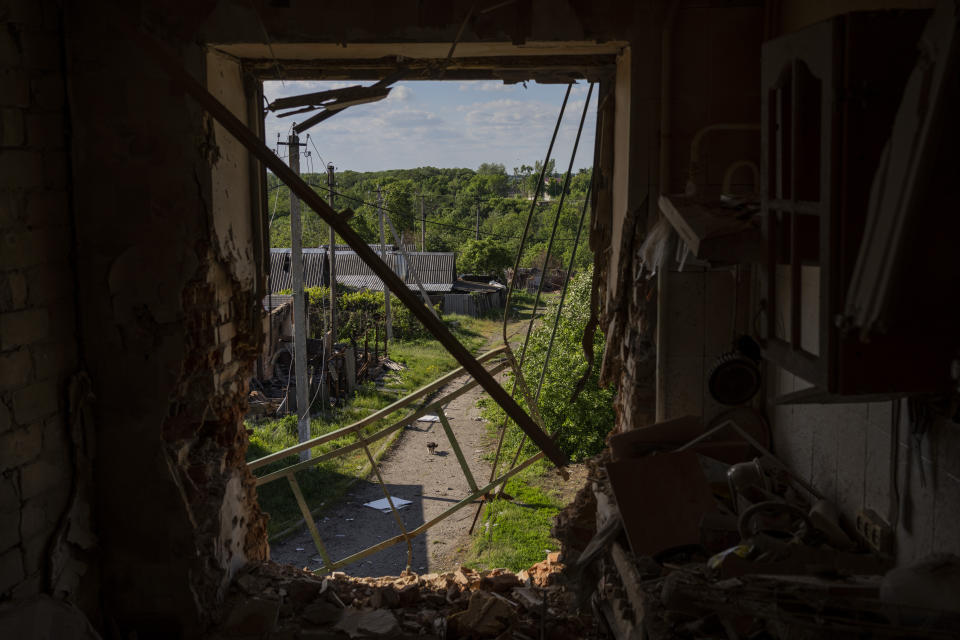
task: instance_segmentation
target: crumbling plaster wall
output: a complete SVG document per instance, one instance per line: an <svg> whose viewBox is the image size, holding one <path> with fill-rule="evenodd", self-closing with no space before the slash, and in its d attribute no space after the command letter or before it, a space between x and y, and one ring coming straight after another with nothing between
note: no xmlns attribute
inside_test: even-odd
<svg viewBox="0 0 960 640"><path fill-rule="evenodd" d="M43 587L42 552L65 501L63 481L71 448L66 430L65 379L78 366L76 344L83 344L84 368L93 384L88 418L74 424L93 425L97 444L93 503L100 546L88 569L101 582L87 590L118 630L192 635L203 625L235 567L266 555L263 519L256 505L251 478L242 465L246 441L241 422L248 376L261 339L256 270L249 269L257 234L248 211L240 211L249 185L241 188L244 156L182 91L119 31L112 20L115 11L163 40L194 77L206 79L225 98L235 94L238 72L229 59L210 62L202 42L262 42L265 28L272 41L344 42L349 40L450 42L472 2L382 3L378 6L294 4L289 8L227 0L186 5L156 1L130 8L106 3L68 3L65 14L68 111L73 127L69 134L54 135L63 116L63 74L47 58L55 48L31 45L29 59L2 69L4 132L2 218L2 356L30 364L28 369L3 367L0 383L0 436L10 443L0 453L15 493L1 496L20 522L10 548L0 553L6 590L26 595ZM613 225L640 238L656 187L657 39L659 3L575 2L520 2L510 10L479 17L464 34L466 41L623 40L632 42L628 79L617 118L626 123L626 168L618 185L629 197L594 223L595 237L610 239ZM51 34L61 12L54 3L9 0L0 15L30 27L29 34ZM628 314L619 325L627 346L644 337ZM616 260L602 266L616 278ZM32 463L51 465L32 475ZM77 285L63 286L74 272ZM625 307L606 309L607 318ZM643 295L626 304L645 304Z"/></svg>
<svg viewBox="0 0 960 640"><path fill-rule="evenodd" d="M86 588L95 582L96 570L84 561L94 539L90 536L88 484L84 480L93 443L82 415L84 383L78 371L77 310L73 221L70 208L70 169L62 39L62 13L57 1L11 0L0 4L0 600L57 592L89 610L96 605L96 593Z"/></svg>
<svg viewBox="0 0 960 640"><path fill-rule="evenodd" d="M248 381L261 337L248 183L233 185L238 175L249 176L246 156L239 157L206 115L111 22L108 6L77 6L69 11L70 104L74 124L73 151L79 258L82 337L94 386L98 449L96 510L101 538L104 608L121 630L149 629L171 634L192 634L206 622L236 567L267 556L263 517L256 503L252 478L243 465L247 438L242 425ZM166 12L159 5L144 7L142 23L167 43L196 78L208 77L205 51L192 37L204 10Z"/></svg>
<svg viewBox="0 0 960 640"><path fill-rule="evenodd" d="M651 217L655 215L656 197L659 192L659 169L657 161L659 149L660 73L660 41L663 7L658 4L637 9L630 49L618 58L610 117L614 125L602 138L607 147L598 149L609 164L609 174L602 163L594 204L590 243L594 255L594 285L597 290L592 305L597 311L600 329L604 332L607 345L601 365L601 383L616 385L618 390L614 405L617 430L629 430L650 423L655 415L655 350L653 344L655 308L651 289L646 281L636 277L639 269L639 251Z"/></svg>

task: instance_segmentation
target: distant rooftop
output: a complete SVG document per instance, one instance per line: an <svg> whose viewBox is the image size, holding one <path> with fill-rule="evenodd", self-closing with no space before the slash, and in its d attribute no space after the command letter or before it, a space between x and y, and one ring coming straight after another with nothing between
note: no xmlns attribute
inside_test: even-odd
<svg viewBox="0 0 960 640"><path fill-rule="evenodd" d="M396 250L394 245L388 245L385 260L390 267L412 289L417 289L414 269L426 291L435 293L451 291L456 279L455 268L455 254L451 252L408 252L409 262L400 251ZM351 249L341 250L337 247L336 256L336 274L338 284L352 288L382 291L384 286L381 280L365 262ZM303 257L304 287L326 286L329 282L326 248L304 249ZM271 248L270 291L292 290L292 275L290 269L290 248ZM379 255L380 245L370 245Z"/></svg>

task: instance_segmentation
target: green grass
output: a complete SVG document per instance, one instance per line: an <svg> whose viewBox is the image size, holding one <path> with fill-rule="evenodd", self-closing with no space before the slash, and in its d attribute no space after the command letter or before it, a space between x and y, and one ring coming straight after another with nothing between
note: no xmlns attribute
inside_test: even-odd
<svg viewBox="0 0 960 640"><path fill-rule="evenodd" d="M384 407L457 367L455 359L435 340L424 339L415 341L390 343L389 354L392 360L405 364L406 370L391 373L384 380L384 387L404 390L401 394L384 392L372 383L359 385L352 398L342 407L334 409L331 416L311 419L311 436L315 437L343 428ZM356 479L366 477L371 471L366 454L360 449L298 472L296 477L309 507L312 511L322 510L338 501ZM302 521L302 516L288 482L280 479L258 487L258 503L269 516L268 535L272 537L289 529ZM280 419L246 423L246 428L252 430L246 460L250 461L298 444L296 416L286 416ZM451 315L443 318L454 334L474 354L484 347L497 324L490 320ZM364 435L369 435L402 418L409 411L405 409L393 413L361 430ZM311 449L314 456L354 443L355 435L348 435ZM255 475L261 476L298 462L298 457L294 455L255 470ZM377 459L384 454L401 430L377 442L371 450Z"/></svg>
<svg viewBox="0 0 960 640"><path fill-rule="evenodd" d="M547 552L559 549L559 542L548 534L554 518L563 506L555 492L542 487L551 476L545 463L539 462L508 480L505 492L513 497L513 501L497 500L487 504L475 531L473 545L464 563L468 567L480 570L503 567L515 571L523 570L544 559Z"/></svg>

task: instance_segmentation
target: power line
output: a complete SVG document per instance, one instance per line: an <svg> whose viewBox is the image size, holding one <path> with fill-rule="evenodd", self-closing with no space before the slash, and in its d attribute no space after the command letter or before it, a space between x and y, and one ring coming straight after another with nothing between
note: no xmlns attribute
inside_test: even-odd
<svg viewBox="0 0 960 640"><path fill-rule="evenodd" d="M438 226L469 232L475 232L474 228L466 227L434 220L427 219L425 222ZM396 211L380 205L383 210L396 216L412 223L416 222L416 215ZM373 207L379 206L377 204L366 201L362 199L335 191L333 191L334 194L355 202ZM511 236L484 231L480 231L481 234L500 239L510 240L519 238L519 236ZM329 189L321 185L310 185L329 191ZM572 240L572 238L561 238L560 240L568 241ZM571 201L574 202L583 202L581 201ZM540 203L543 204L551 204L549 203Z"/></svg>
<svg viewBox="0 0 960 640"><path fill-rule="evenodd" d="M310 134L308 132L306 136L308 142L310 143L319 158L321 162L321 167L326 167L328 164L320 153Z"/></svg>
<svg viewBox="0 0 960 640"><path fill-rule="evenodd" d="M336 190L332 190L323 185L315 184L305 180L309 186L323 190L356 203L366 205L374 209L379 205ZM430 219L426 219L426 223L441 227L473 233L475 232L475 228L462 226ZM417 221L417 217L411 213L398 212L381 205L382 209L396 217L412 224ZM481 230L480 234L490 237L505 240L518 240L520 236L499 234ZM538 203L542 206L551 206L553 201L542 201ZM557 240L568 242L574 239L566 236ZM583 200L568 201L572 204L582 203ZM284 183L280 183L269 189L282 187Z"/></svg>

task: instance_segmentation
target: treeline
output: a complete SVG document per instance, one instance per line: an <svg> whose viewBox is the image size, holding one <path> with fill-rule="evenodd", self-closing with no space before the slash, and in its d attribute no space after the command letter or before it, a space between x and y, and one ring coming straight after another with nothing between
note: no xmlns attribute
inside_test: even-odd
<svg viewBox="0 0 960 640"><path fill-rule="evenodd" d="M502 164L482 164L478 169L426 167L375 172L342 171L335 174L334 207L339 210L349 207L356 213L349 223L367 242L379 243L378 199L404 241L419 248L421 211L426 215L426 251L457 251L457 267L460 272L502 272L513 265L542 163L522 165L508 172ZM547 168L546 187L535 212L520 267L542 267L565 176L556 172L552 160ZM572 252L581 210L590 183L590 171L585 169L571 176L548 268L565 268ZM269 175L269 205L271 247L290 247L289 192L274 175ZM326 244L329 231L318 215L306 207L302 207L303 246L308 247ZM575 260L575 268L581 269L592 263L586 237L589 221L589 212ZM327 200L327 174L307 173L302 178ZM476 241L476 224L479 215L480 240ZM394 242L387 227L387 243Z"/></svg>

